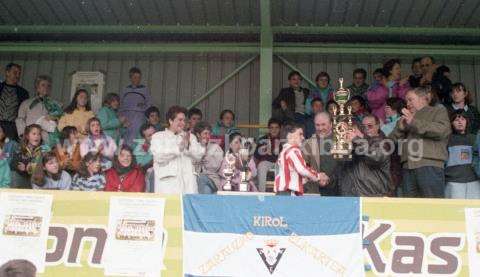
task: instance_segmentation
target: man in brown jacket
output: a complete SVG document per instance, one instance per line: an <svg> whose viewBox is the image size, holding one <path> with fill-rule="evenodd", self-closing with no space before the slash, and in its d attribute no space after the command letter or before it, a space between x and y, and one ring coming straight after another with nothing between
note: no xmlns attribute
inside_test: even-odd
<svg viewBox="0 0 480 277"><path fill-rule="evenodd" d="M315 115L314 121L315 127L315 133L306 141L302 150L304 158L307 164L316 171L325 173L330 179L329 184L323 188L319 182L314 182L310 181L305 184L305 193L319 193L323 196L339 196L338 188L335 182L335 171L339 162L334 159L330 152L333 141L331 116L326 112L322 112Z"/></svg>
<svg viewBox="0 0 480 277"><path fill-rule="evenodd" d="M440 198L444 197L444 189L445 185L444 172L444 164L447 159L447 145L449 136L451 133L450 123L447 111L443 106L429 106L429 88L423 87L418 87L407 92L406 96L407 108L402 110L402 118L398 121L394 130L390 135L391 138L398 142L398 147L401 157L403 172L403 180L402 184L403 196L408 197L419 197Z"/></svg>

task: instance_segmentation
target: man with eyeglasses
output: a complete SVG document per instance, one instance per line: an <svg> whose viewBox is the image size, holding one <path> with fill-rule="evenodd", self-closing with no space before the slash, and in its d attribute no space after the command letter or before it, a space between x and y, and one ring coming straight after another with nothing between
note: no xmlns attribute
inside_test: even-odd
<svg viewBox="0 0 480 277"><path fill-rule="evenodd" d="M379 197L391 195L393 188L392 188L390 172L390 154L386 146L382 143L384 136L379 132L380 122L377 117L370 115L364 118L362 122L362 126L358 126L355 122L353 125L353 129L348 132L347 139L351 141L353 145L353 160L342 162L342 165L336 175L341 196L364 196Z"/></svg>
<svg viewBox="0 0 480 277"><path fill-rule="evenodd" d="M380 136L380 122L378 118L372 115L368 115L364 117L362 121L362 125L365 131L365 134L369 137L376 137Z"/></svg>

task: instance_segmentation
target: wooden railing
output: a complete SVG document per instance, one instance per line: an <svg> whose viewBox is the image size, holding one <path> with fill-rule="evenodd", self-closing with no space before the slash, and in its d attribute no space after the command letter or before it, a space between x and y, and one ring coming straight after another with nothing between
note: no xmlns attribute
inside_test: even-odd
<svg viewBox="0 0 480 277"><path fill-rule="evenodd" d="M267 125L263 124L238 124L237 126L238 128L251 129L266 129L268 128Z"/></svg>

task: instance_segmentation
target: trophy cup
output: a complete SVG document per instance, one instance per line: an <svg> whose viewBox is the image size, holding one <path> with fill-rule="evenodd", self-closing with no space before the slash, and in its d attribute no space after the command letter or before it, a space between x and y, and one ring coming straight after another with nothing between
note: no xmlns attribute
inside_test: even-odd
<svg viewBox="0 0 480 277"><path fill-rule="evenodd" d="M241 178L239 186L239 191L243 192L247 192L248 190L250 170L248 166L248 165L250 158L250 150L251 144L248 140L244 140L242 144L242 148L239 151L239 155L241 162L242 166L241 171Z"/></svg>
<svg viewBox="0 0 480 277"><path fill-rule="evenodd" d="M233 176L235 171L235 167L236 157L231 153L227 152L225 156L226 166L224 170L223 169L223 174L226 179L226 181L222 188L225 191L231 191L232 187L231 180Z"/></svg>
<svg viewBox="0 0 480 277"><path fill-rule="evenodd" d="M339 160L352 158L352 143L347 140L347 133L354 128L352 128L352 111L351 106L347 106L347 111L345 114L345 106L349 99L350 95L350 90L343 88L343 78L339 78L339 82L340 86L338 90L334 93L334 99L339 106L338 110L334 107L332 116L333 122L333 145L331 151L334 159L339 159Z"/></svg>

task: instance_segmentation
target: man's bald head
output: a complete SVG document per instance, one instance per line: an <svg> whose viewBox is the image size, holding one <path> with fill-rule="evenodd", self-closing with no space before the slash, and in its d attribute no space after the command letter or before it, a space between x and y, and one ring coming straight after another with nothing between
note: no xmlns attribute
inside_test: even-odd
<svg viewBox="0 0 480 277"><path fill-rule="evenodd" d="M316 133L319 137L325 137L330 135L332 131L332 126L331 117L329 113L326 112L316 113L314 121L315 125Z"/></svg>

